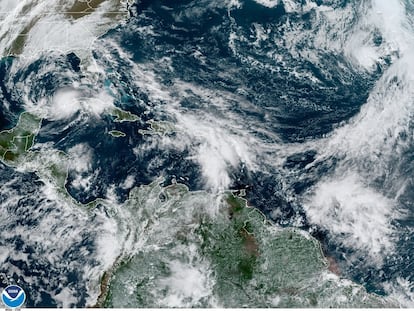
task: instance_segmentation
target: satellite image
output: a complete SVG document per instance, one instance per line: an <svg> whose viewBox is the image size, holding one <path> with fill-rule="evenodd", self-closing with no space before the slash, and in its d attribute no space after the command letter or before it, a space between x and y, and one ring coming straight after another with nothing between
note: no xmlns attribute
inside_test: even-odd
<svg viewBox="0 0 414 311"><path fill-rule="evenodd" d="M280 308L414 307L414 2L410 0L0 0L0 288L4 304L9 307L118 308Z"/></svg>

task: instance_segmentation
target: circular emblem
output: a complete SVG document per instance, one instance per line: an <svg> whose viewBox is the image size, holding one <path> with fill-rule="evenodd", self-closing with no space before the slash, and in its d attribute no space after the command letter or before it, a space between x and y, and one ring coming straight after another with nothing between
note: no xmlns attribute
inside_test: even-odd
<svg viewBox="0 0 414 311"><path fill-rule="evenodd" d="M20 307L24 304L26 297L24 290L20 287L16 285L10 285L4 289L2 293L1 298L4 304L7 308L15 309Z"/></svg>

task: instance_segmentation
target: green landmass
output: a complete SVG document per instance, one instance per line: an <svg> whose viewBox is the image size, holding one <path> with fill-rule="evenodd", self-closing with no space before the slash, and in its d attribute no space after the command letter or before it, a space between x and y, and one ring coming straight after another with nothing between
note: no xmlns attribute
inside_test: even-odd
<svg viewBox="0 0 414 311"><path fill-rule="evenodd" d="M68 192L65 186L67 181L68 171L70 159L68 155L62 151L51 149L36 151L31 150L41 125L42 119L28 112L24 112L20 116L16 126L8 130L4 130L0 132L0 161L11 167L18 167L31 172L35 172L44 183L51 185L56 192L60 195L60 198L69 202L80 208L91 209L95 208L99 204L109 204L103 199L98 199L86 204L82 204L76 201Z"/></svg>
<svg viewBox="0 0 414 311"><path fill-rule="evenodd" d="M20 116L16 126L11 129L0 132L0 160L8 166L16 167L18 166L30 171L36 172L44 181L48 181L54 185L57 189L65 189L65 185L68 171L68 157L63 151L48 150L48 152L32 151L30 150L34 143L35 138L40 128L42 119L25 111Z"/></svg>
<svg viewBox="0 0 414 311"><path fill-rule="evenodd" d="M256 209L247 206L245 200L228 193L215 196L204 192L189 192L185 185L175 184L164 188L155 183L131 190L130 197L121 210L130 212L131 230L128 237L139 245L134 253L119 259L111 271L112 276L106 278L105 293L100 306L121 308L138 307L300 307L385 307L397 306L396 302L366 292L364 288L351 282L342 280L328 270L328 264L321 250L319 242L302 231L294 229L281 229L272 224Z"/></svg>
<svg viewBox="0 0 414 311"><path fill-rule="evenodd" d="M124 132L116 130L112 130L108 132L108 134L114 137L124 137L127 135Z"/></svg>
<svg viewBox="0 0 414 311"><path fill-rule="evenodd" d="M14 166L26 155L29 150L33 145L35 137L39 129L41 123L41 119L29 113L26 112L21 114L17 123L15 127L9 130L5 130L0 132L0 160L6 164L10 166Z"/></svg>
<svg viewBox="0 0 414 311"><path fill-rule="evenodd" d="M122 123L123 122L134 122L139 120L140 119L137 115L133 114L130 112L123 110L119 108L114 108L108 113L111 115L114 117L115 117L114 122Z"/></svg>
<svg viewBox="0 0 414 311"><path fill-rule="evenodd" d="M175 132L175 126L171 122L150 120L148 123L150 125L150 129L148 130L139 130L138 132L142 134L143 135L159 135L161 136L171 134Z"/></svg>

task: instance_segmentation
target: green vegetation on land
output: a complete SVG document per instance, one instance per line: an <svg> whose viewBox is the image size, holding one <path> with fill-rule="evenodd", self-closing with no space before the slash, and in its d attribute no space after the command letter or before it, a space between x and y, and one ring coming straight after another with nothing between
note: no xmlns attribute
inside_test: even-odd
<svg viewBox="0 0 414 311"><path fill-rule="evenodd" d="M17 125L13 128L9 130L5 130L0 132L0 160L6 164L12 166L16 165L21 158L26 155L28 151L33 145L35 137L40 127L41 119L29 113L24 112L20 116Z"/></svg>
<svg viewBox="0 0 414 311"><path fill-rule="evenodd" d="M129 212L130 225L129 238L139 245L133 253L120 260L112 271L104 306L109 307L296 307L372 307L397 306L395 302L367 293L363 287L341 279L328 270L328 264L321 250L319 242L304 232L294 229L281 229L272 224L256 209L247 206L245 200L230 193L214 195L203 192L189 192L184 185L176 184L163 188L154 183L131 190L130 198L121 209Z"/></svg>
<svg viewBox="0 0 414 311"><path fill-rule="evenodd" d="M171 134L175 132L175 128L173 124L171 122L150 120L148 123L151 127L147 130L139 130L139 133L143 135L159 135L161 136Z"/></svg>
<svg viewBox="0 0 414 311"><path fill-rule="evenodd" d="M124 132L116 130L112 130L108 132L108 134L114 137L124 137L127 135Z"/></svg>
<svg viewBox="0 0 414 311"><path fill-rule="evenodd" d="M62 151L51 149L35 151L31 150L41 125L42 119L28 112L24 112L20 116L16 126L8 130L4 130L0 132L0 161L11 167L19 167L31 172L35 172L40 179L45 183L51 185L56 192L60 195L62 199L72 202L75 206L92 209L105 200L99 199L84 205L76 201L68 192L65 186L67 181L68 171L70 159L68 155Z"/></svg>
<svg viewBox="0 0 414 311"><path fill-rule="evenodd" d="M123 122L134 122L139 120L140 119L137 115L133 114L130 112L123 110L119 108L114 108L108 113L111 115L116 118L115 119L114 122L122 123Z"/></svg>

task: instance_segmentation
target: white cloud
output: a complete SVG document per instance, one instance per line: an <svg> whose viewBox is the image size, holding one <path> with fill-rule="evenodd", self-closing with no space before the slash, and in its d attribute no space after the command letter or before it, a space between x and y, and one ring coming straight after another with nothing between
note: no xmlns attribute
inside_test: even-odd
<svg viewBox="0 0 414 311"><path fill-rule="evenodd" d="M331 236L345 247L366 253L371 257L371 263L381 264L383 255L392 253L394 249L394 245L395 229L391 222L399 214L395 210L395 202L385 197L379 192L365 184L356 174L344 176L335 175L320 182L313 190L308 200L304 205L309 221L322 227L328 230Z"/></svg>

